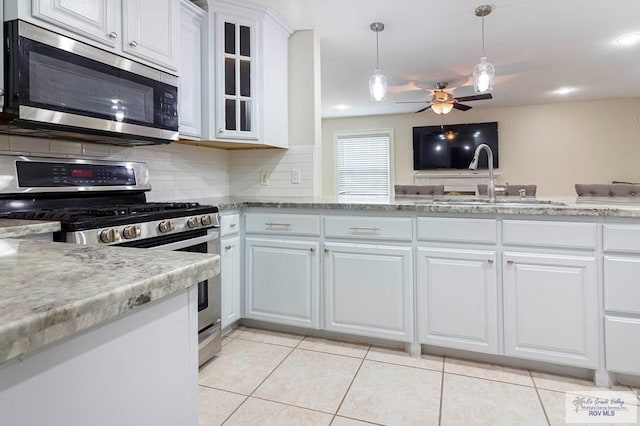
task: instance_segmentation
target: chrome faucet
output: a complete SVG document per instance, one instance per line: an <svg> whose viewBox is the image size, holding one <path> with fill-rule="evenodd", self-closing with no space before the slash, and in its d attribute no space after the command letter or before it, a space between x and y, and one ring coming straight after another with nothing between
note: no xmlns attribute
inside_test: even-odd
<svg viewBox="0 0 640 426"><path fill-rule="evenodd" d="M489 176L489 180L487 188L487 192L490 202L496 202L495 193L495 183L493 175L493 154L491 148L486 144L481 144L477 146L475 151L474 156L469 166L469 169L476 170L478 166L479 155L482 149L487 150L488 160Z"/></svg>

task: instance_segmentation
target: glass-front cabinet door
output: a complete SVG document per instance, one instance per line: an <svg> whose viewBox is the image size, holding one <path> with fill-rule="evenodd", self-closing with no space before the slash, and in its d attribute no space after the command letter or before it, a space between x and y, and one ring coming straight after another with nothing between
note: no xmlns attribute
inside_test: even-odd
<svg viewBox="0 0 640 426"><path fill-rule="evenodd" d="M218 46L217 65L218 69L217 112L217 137L222 139L229 138L236 139L257 140L257 101L258 85L257 76L256 21L232 18L228 16L218 15L217 24Z"/></svg>

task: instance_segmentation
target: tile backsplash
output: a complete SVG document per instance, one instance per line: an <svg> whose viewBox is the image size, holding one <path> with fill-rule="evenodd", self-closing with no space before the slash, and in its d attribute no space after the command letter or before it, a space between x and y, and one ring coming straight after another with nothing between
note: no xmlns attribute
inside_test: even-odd
<svg viewBox="0 0 640 426"><path fill-rule="evenodd" d="M230 151L179 144L175 144L137 147L125 147L102 144L84 143L7 135L0 135L0 153L5 152L19 153L42 156L93 158L102 159L140 161L148 164L153 189L147 195L148 201L161 201L231 196L313 196L313 146L300 146L285 150L246 150ZM291 184L291 170L300 170L300 184ZM263 171L269 173L269 186L261 185L260 178Z"/></svg>

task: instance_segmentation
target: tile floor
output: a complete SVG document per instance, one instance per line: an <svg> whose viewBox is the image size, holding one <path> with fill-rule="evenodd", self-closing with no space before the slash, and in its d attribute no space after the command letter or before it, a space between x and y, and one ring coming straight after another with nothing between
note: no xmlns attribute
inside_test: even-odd
<svg viewBox="0 0 640 426"><path fill-rule="evenodd" d="M224 337L221 355L200 369L199 406L200 426L233 425L319 425L352 426L373 424L390 425L564 425L565 391L596 390L589 381L438 356L425 355L414 359L401 350L240 327ZM632 390L625 386L616 386L616 390Z"/></svg>

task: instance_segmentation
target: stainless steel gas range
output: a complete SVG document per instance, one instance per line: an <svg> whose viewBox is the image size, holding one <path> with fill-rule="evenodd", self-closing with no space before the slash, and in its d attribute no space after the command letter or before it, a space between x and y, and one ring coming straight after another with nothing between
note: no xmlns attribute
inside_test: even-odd
<svg viewBox="0 0 640 426"><path fill-rule="evenodd" d="M145 163L61 158L46 158L15 155L0 155L0 218L61 221L61 231L54 234L55 241L94 246L112 246L211 253L219 253L219 224L217 207L195 203L147 202L145 193L151 189L149 172ZM221 350L220 317L220 281L219 277L198 283L199 364L203 364Z"/></svg>

